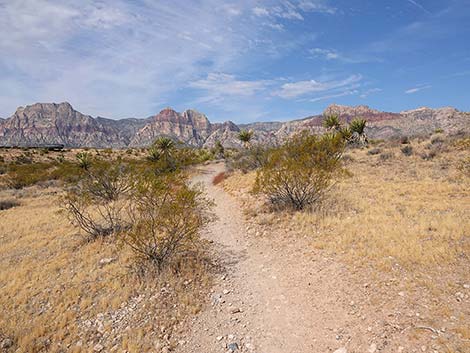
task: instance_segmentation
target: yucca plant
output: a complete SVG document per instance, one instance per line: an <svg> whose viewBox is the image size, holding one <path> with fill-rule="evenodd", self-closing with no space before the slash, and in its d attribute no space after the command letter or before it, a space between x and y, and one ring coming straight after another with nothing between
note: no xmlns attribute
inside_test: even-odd
<svg viewBox="0 0 470 353"><path fill-rule="evenodd" d="M241 130L238 135L239 140L242 142L245 147L247 147L250 143L251 140L253 136L253 131L243 130Z"/></svg>
<svg viewBox="0 0 470 353"><path fill-rule="evenodd" d="M339 132L342 137L344 141L349 141L351 138L353 133L349 127L343 127L341 128L340 128Z"/></svg>
<svg viewBox="0 0 470 353"><path fill-rule="evenodd" d="M91 165L91 157L89 153L84 151L76 154L76 158L80 167L81 168L88 171Z"/></svg>
<svg viewBox="0 0 470 353"><path fill-rule="evenodd" d="M352 133L356 133L355 132L361 136L364 135L366 124L367 123L365 119L355 118L357 119L352 120L349 125L349 129L350 129Z"/></svg>
<svg viewBox="0 0 470 353"><path fill-rule="evenodd" d="M356 144L362 145L366 145L368 142L367 135L366 137L365 131L366 123L367 123L365 119L357 118L351 121L349 125L349 128L352 134L352 135L349 141Z"/></svg>
<svg viewBox="0 0 470 353"><path fill-rule="evenodd" d="M341 128L341 124L338 116L336 115L327 115L329 116L325 116L323 122L323 126L327 129L334 130L338 130Z"/></svg>
<svg viewBox="0 0 470 353"><path fill-rule="evenodd" d="M148 159L149 159L157 164L156 171L157 169L157 173L163 172L167 172L172 171L176 169L176 162L174 156L175 152L174 151L176 147L175 143L172 139L168 137L163 136L156 139L152 145L148 150Z"/></svg>
<svg viewBox="0 0 470 353"><path fill-rule="evenodd" d="M175 143L174 142L171 138L162 136L162 137L157 138L153 144L153 148L154 147L163 155L170 155L172 151L173 151L175 147Z"/></svg>

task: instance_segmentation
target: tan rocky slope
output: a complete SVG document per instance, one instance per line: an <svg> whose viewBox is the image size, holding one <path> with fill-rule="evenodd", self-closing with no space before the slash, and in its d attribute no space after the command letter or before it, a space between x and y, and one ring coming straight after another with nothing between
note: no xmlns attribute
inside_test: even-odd
<svg viewBox="0 0 470 353"><path fill-rule="evenodd" d="M79 147L116 148L149 146L158 136L168 136L190 146L213 146L217 140L227 147L236 147L241 145L236 136L241 129L252 129L255 133L254 142L267 143L276 143L301 130L308 129L315 132L323 132L322 123L323 115L336 114L345 122L360 116L368 121L367 133L372 138L387 138L404 135L410 136L428 134L440 129L450 134L461 133L470 133L470 113L461 112L453 108L441 108L437 109L423 108L397 113L382 112L365 106L352 107L336 105L329 106L322 115L311 116L304 119L285 122L261 122L237 125L230 121L223 123L211 123L204 114L191 109L179 113L168 107L159 113L146 119L126 119L116 120L99 117L94 118L74 110L69 103L37 103L32 105L19 108L9 119L0 119L0 146L37 146L49 144L63 144L68 147Z"/></svg>

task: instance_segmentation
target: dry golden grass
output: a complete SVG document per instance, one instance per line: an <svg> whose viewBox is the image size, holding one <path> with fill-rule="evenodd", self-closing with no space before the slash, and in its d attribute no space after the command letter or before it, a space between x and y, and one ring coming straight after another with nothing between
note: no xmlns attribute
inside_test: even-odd
<svg viewBox="0 0 470 353"><path fill-rule="evenodd" d="M430 149L429 141L413 141L413 156L405 156L400 150L400 146L380 146L382 153L391 153L394 157L383 161L379 155L368 155L366 149L349 151L347 166L352 175L336 185L327 201L317 209L310 212L281 212L276 214L276 220L270 217L269 225L286 229L288 236L306 235L312 239L313 246L332 255L349 264L354 272L384 285L390 296L396 296L398 291L406 291L409 298L409 309L416 305L423 305L429 309L429 322L441 326L446 319L451 321L456 340L448 345L449 352L470 349L468 330L470 323L469 289L470 279L470 180L459 166L468 158L468 150L461 142L444 144L433 159L426 160L420 157ZM255 172L247 174L234 174L224 182L224 187L242 199L245 206L245 214L249 217L256 217L258 223L265 223L267 208L257 197L249 194L255 178ZM376 299L378 303L388 300L382 297Z"/></svg>
<svg viewBox="0 0 470 353"><path fill-rule="evenodd" d="M204 262L182 263L178 277L169 271L158 278L146 278L142 282L131 270L133 262L132 254L125 248L117 248L113 241L87 243L68 222L58 208L58 189L41 189L34 187L16 193L21 199L20 206L0 212L0 338L9 336L14 342L11 352L38 352L47 350L53 352L89 352L100 342L108 352L112 347L134 352L156 350L156 344L171 345L186 315L197 312L210 285L211 278ZM11 191L3 191L1 196L12 198ZM108 264L100 264L101 259L115 259Z"/></svg>

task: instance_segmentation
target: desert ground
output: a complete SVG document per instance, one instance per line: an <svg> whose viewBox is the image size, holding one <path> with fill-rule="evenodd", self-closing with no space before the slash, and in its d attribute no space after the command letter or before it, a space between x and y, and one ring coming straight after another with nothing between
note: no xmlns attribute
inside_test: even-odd
<svg viewBox="0 0 470 353"><path fill-rule="evenodd" d="M201 233L202 239L199 256L182 258L157 276L142 278L134 267L132 251L111 239L87 241L76 227L71 225L61 206L62 187L60 181L42 181L17 189L2 183L0 221L0 347L5 352L281 352L304 353L420 352L461 353L470 351L470 211L469 139L438 136L415 139L405 145L398 142L379 142L366 148L347 149L344 158L348 174L334 185L324 202L311 209L300 212L272 210L264 198L251 192L257 171L227 170L223 161L209 161L191 168L192 182L203 184L207 196L214 201L214 219ZM109 158L125 157L140 158L144 151L106 151ZM22 156L24 150L1 150L2 160L5 164ZM31 156L34 164L55 155L50 153ZM68 151L63 157L73 162L76 151Z"/></svg>

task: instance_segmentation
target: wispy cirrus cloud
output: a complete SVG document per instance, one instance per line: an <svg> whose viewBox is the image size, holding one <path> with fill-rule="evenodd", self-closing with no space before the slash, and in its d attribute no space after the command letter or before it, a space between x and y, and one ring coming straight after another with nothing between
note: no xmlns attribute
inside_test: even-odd
<svg viewBox="0 0 470 353"><path fill-rule="evenodd" d="M350 55L342 53L337 50L328 48L316 48L312 48L308 50L309 54L312 59L322 59L328 61L336 61L349 64L355 64L371 62L378 62L383 61L376 56L361 52L360 51Z"/></svg>
<svg viewBox="0 0 470 353"><path fill-rule="evenodd" d="M334 94L322 96L311 99L310 100L311 102L315 102L323 100L327 100L346 96L358 94L359 91L357 90L346 90L346 91Z"/></svg>
<svg viewBox="0 0 470 353"><path fill-rule="evenodd" d="M283 84L280 89L274 92L273 95L286 99L293 99L307 95L323 92L333 92L342 89L345 91L351 90L358 87L359 82L362 80L362 76L357 74L358 75L353 75L341 80L331 80L327 81L311 80L292 82Z"/></svg>
<svg viewBox="0 0 470 353"><path fill-rule="evenodd" d="M429 11L421 4L417 1L413 0L407 0L408 2L409 3L423 11L428 14L430 14L430 11Z"/></svg>
<svg viewBox="0 0 470 353"><path fill-rule="evenodd" d="M237 79L234 75L223 73L209 73L206 78L194 81L189 83L189 87L206 91L209 97L239 96L251 96L260 91L265 89L273 81L265 80L243 80Z"/></svg>
<svg viewBox="0 0 470 353"><path fill-rule="evenodd" d="M408 89L403 93L409 94L413 94L423 90L428 89L432 87L432 85L418 85L418 86Z"/></svg>
<svg viewBox="0 0 470 353"><path fill-rule="evenodd" d="M268 17L282 19L304 21L304 13L317 13L334 14L337 10L336 8L329 5L326 1L318 0L304 0L300 1L283 1L276 5L267 7L256 6L252 9L252 13L256 16L261 17Z"/></svg>
<svg viewBox="0 0 470 353"><path fill-rule="evenodd" d="M372 94L377 93L383 91L381 88L371 88L366 90L360 94L360 98L366 98Z"/></svg>

